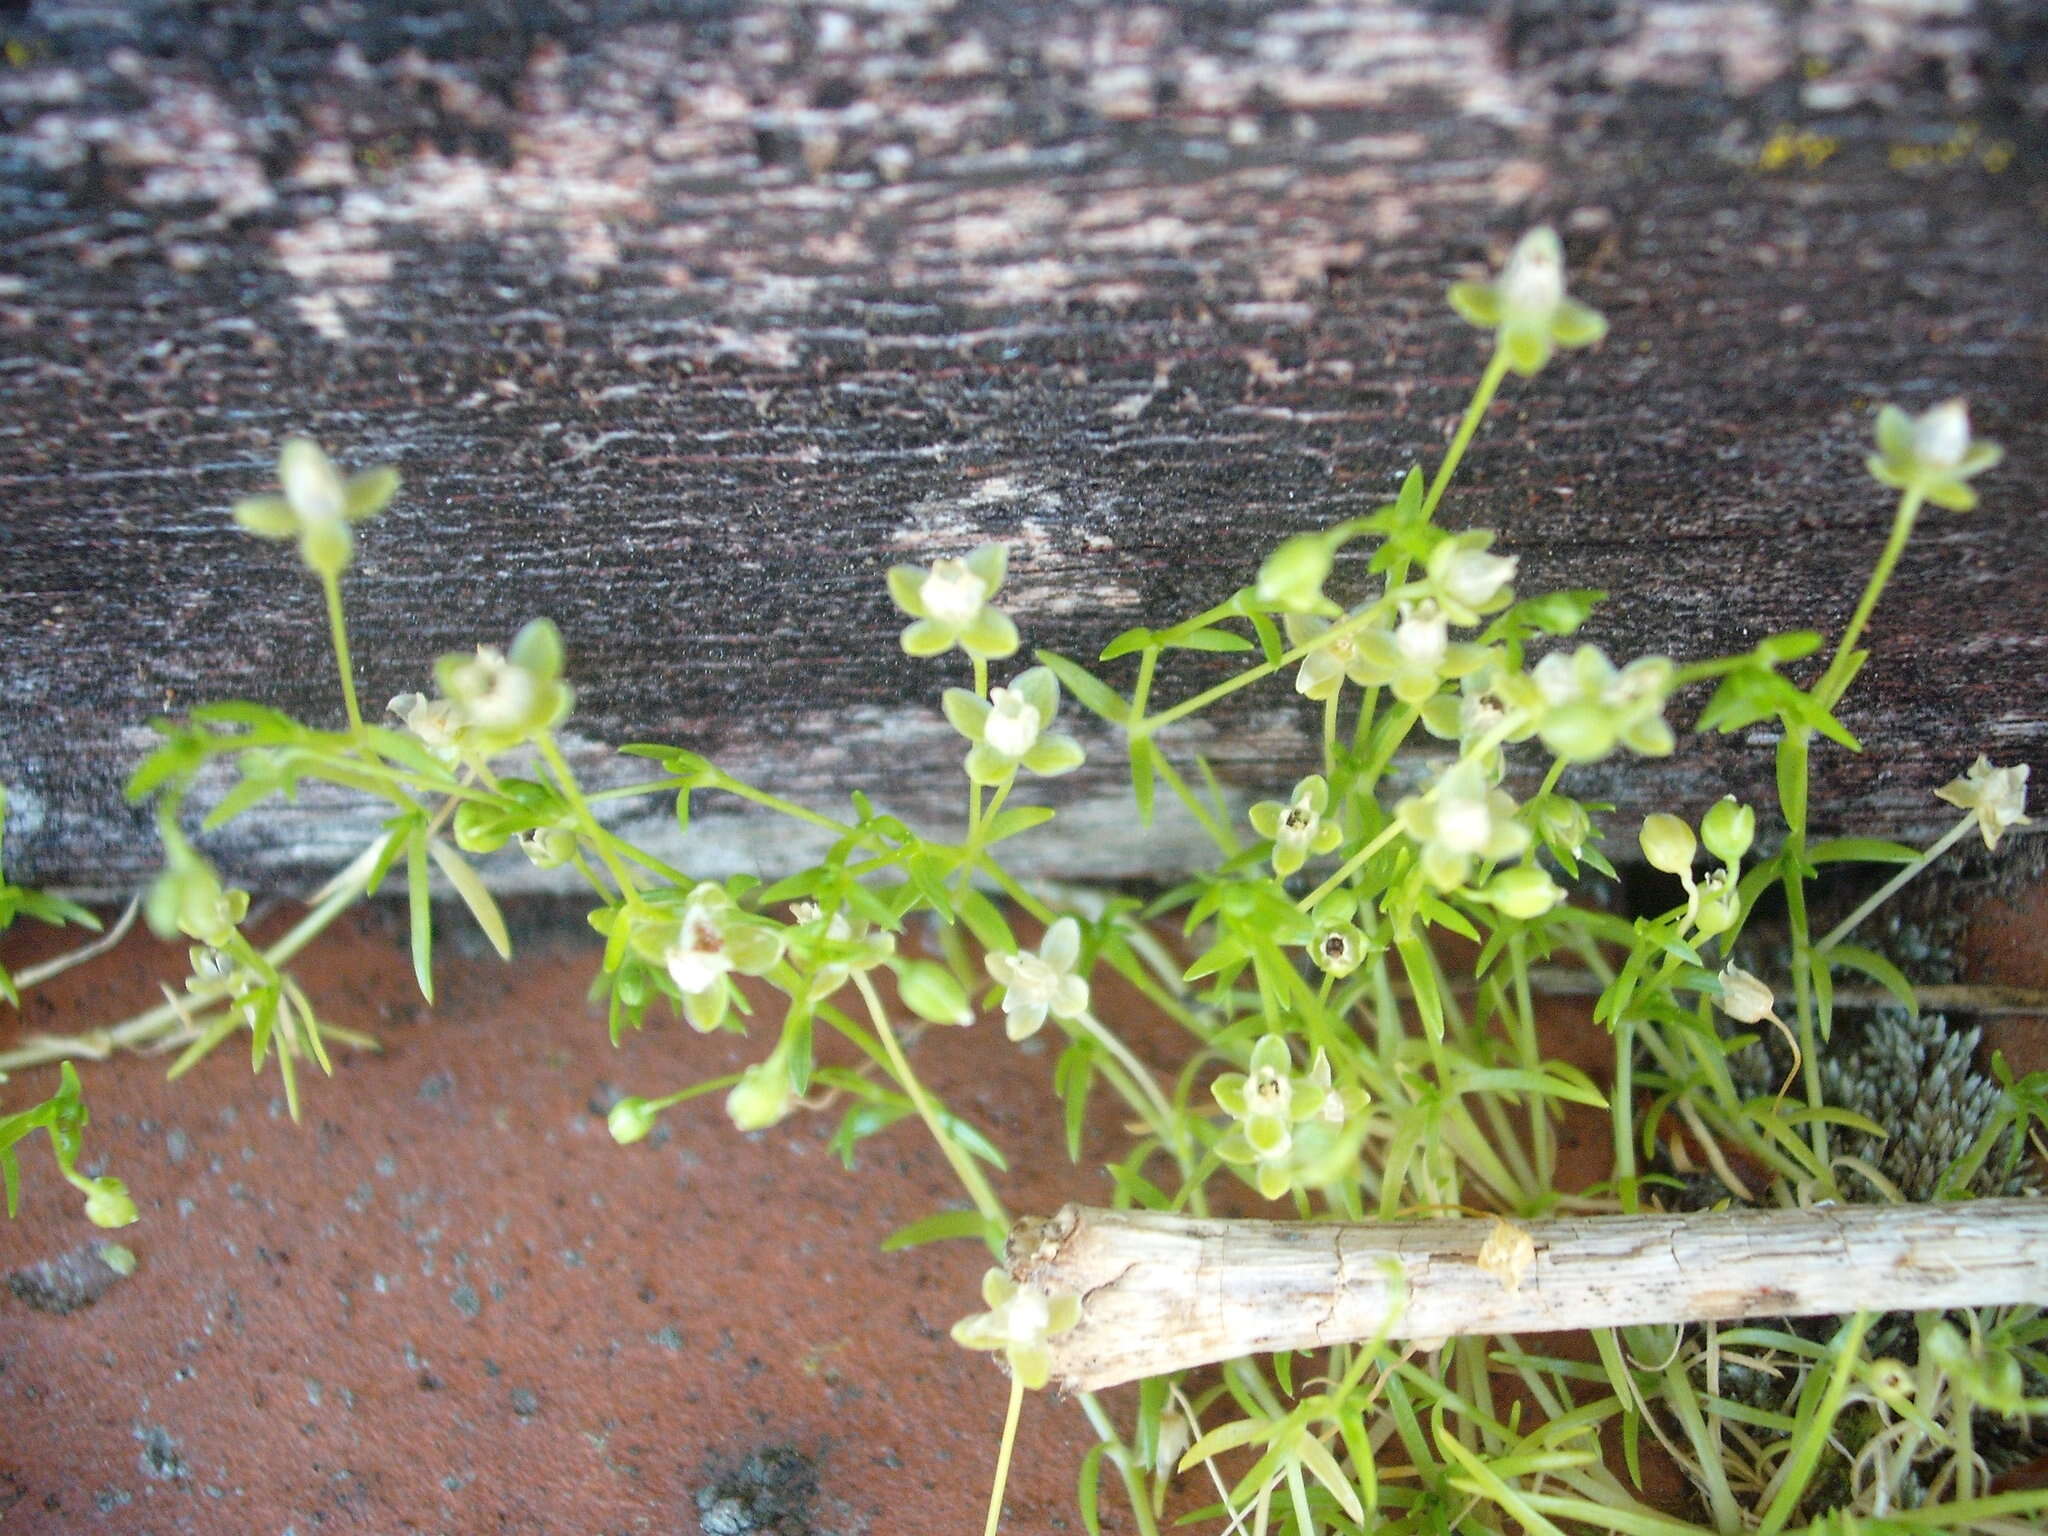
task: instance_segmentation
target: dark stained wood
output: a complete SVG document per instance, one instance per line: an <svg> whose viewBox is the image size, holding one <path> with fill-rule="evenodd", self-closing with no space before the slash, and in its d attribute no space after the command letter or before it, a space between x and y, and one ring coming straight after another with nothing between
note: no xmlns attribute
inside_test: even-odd
<svg viewBox="0 0 2048 1536"><path fill-rule="evenodd" d="M280 438L310 431L352 463L399 462L408 490L366 537L348 585L366 701L423 686L432 657L550 614L568 635L584 739L676 739L818 802L861 787L912 816L957 816L959 743L934 706L964 669L904 659L882 571L998 537L1014 546L1010 604L1031 642L1087 657L1124 626L1194 612L1246 581L1274 537L1369 507L1445 440L1485 355L1440 297L1540 217L1566 231L1577 291L1611 316L1610 341L1506 392L1444 514L1522 556L1524 589L1595 585L1621 594L1588 631L1617 655L1730 651L1773 629L1840 625L1886 527L1890 502L1860 471L1874 404L1970 396L1980 429L2009 448L1974 516L1931 515L1874 627L1875 657L1847 716L1870 750L1822 758L1820 820L1913 834L1945 818L1927 794L1977 754L2038 759L2048 738L2048 539L2043 536L2044 109L2048 29L2035 6L1848 0L1798 10L1753 0L1172 6L640 3L32 3L0 14L0 777L16 800L6 854L16 877L104 888L139 879L156 859L147 819L118 798L148 715L234 694L338 719L315 591L280 549L236 534L227 503L267 484ZM1042 864L1070 874L1171 870L1193 844L1131 824L1116 752L1057 787L1077 815ZM1610 763L1576 778L1586 795L1697 812L1725 789L1767 797L1771 749L1761 737L1686 743L1668 764ZM1283 787L1312 760L1315 721L1284 687L1227 707L1179 739L1245 791ZM324 803L255 820L214 845L247 879L289 881L348 849L363 821ZM701 865L784 863L794 845L712 815ZM1206 657L1168 671L1165 698L1218 675Z"/></svg>

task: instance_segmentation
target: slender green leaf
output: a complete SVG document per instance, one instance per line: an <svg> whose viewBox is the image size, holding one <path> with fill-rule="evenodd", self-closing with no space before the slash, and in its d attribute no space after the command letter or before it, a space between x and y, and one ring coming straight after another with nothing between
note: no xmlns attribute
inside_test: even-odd
<svg viewBox="0 0 2048 1536"><path fill-rule="evenodd" d="M429 849L435 861L475 918L479 926L501 959L511 959L512 947L508 930L496 902L474 869L455 850L436 837L429 842Z"/></svg>
<svg viewBox="0 0 2048 1536"><path fill-rule="evenodd" d="M1034 653L1037 660L1051 670L1068 692L1095 714L1116 724L1124 724L1130 716L1128 702L1077 663L1055 652L1040 650Z"/></svg>
<svg viewBox="0 0 2048 1536"><path fill-rule="evenodd" d="M880 1246L882 1252L895 1252L939 1241L967 1238L985 1241L989 1235L989 1224L979 1212L972 1210L940 1212L900 1227L883 1238Z"/></svg>
<svg viewBox="0 0 2048 1536"><path fill-rule="evenodd" d="M433 1000L432 963L432 921L426 840L423 827L414 827L406 842L411 950L415 973L422 995L430 1004Z"/></svg>

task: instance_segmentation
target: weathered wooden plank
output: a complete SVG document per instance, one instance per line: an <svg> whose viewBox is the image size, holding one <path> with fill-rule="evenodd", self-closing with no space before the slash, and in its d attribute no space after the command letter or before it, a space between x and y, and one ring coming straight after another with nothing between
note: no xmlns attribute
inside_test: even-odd
<svg viewBox="0 0 2048 1536"><path fill-rule="evenodd" d="M1468 1335L1548 1333L1606 1327L2037 1303L2048 1298L2048 1202L2029 1198L1923 1204L1586 1216L1528 1222L1453 1220L1306 1223L1214 1219L1069 1206L1052 1218L1022 1220L1010 1236L1009 1270L1019 1285L1083 1299L1079 1324L1049 1340L1054 1379L1066 1390L1088 1391L1243 1356L1386 1339L1428 1341Z"/></svg>
<svg viewBox="0 0 2048 1536"><path fill-rule="evenodd" d="M2044 446L2041 24L2027 8L1848 1L1800 11L1744 0L1177 6L541 2L450 8L381 0L330 9L39 2L7 21L0 93L0 462L7 554L0 566L0 777L16 797L9 863L25 878L112 887L152 865L148 826L117 799L142 717L230 693L335 716L310 585L225 520L291 430L405 469L410 489L367 539L350 587L366 699L422 686L430 658L549 613L568 635L586 739L682 739L802 797L866 787L914 817L948 814L958 744L932 707L948 674L899 655L882 570L998 537L1014 545L1010 601L1032 642L1086 655L1126 624L1194 610L1243 582L1274 535L1370 506L1441 444L1484 357L1439 294L1538 216L1566 230L1580 291L1611 315L1615 334L1498 407L1447 516L1502 529L1531 589L1586 584L1632 593L1590 631L1613 650L1699 655L1846 613L1889 511L1859 471L1873 401L1970 394L1981 430L2010 449L1980 514L1931 522L1881 614L1865 690L1848 712L1872 753L1826 760L1818 810L1905 833L1930 823L1928 792L1982 750L2023 758L2048 738L2048 545L2035 532ZM1078 813L1047 862L1069 874L1171 869L1191 845L1130 825L1111 753L1058 788ZM1314 724L1284 692L1224 710L1182 739L1248 790L1288 782L1312 757ZM1583 780L1628 807L1768 792L1770 745L1757 737ZM246 876L281 880L342 849L355 824L325 804L280 813L221 846ZM712 817L704 863L781 863L788 845ZM1192 660L1166 681L1192 688L1215 670Z"/></svg>

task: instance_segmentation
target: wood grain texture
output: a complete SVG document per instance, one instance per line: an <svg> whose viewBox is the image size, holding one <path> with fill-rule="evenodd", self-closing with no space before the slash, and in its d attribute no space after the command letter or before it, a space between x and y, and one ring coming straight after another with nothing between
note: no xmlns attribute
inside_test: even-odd
<svg viewBox="0 0 2048 1536"><path fill-rule="evenodd" d="M1523 1263L1502 1262L1484 1250L1495 1223L1480 1219L1390 1223L1288 1223L1194 1218L1069 1206L1052 1219L1020 1222L1010 1240L1010 1273L1020 1283L1083 1297L1081 1323L1051 1341L1053 1379L1067 1390L1090 1390L1241 1356L1390 1338L1403 1341L1637 1325L2048 1302L2048 1200L2010 1199L1940 1204L1585 1217L1521 1223L1529 1243Z"/></svg>
<svg viewBox="0 0 2048 1536"><path fill-rule="evenodd" d="M1612 317L1610 342L1506 393L1444 514L1453 526L1499 526L1529 589L1588 585L1628 593L1589 630L1615 653L1707 654L1846 615L1890 510L1860 472L1874 402L1971 395L1980 429L2010 449L1978 515L1932 519L1877 619L1874 660L1846 715L1872 750L1822 760L1817 819L1909 834L1938 820L1927 794L1981 751L2023 759L2048 740L2048 541L2038 536L2048 399L2042 364L2044 29L2037 7L1924 0L1327 3L802 5L730 0L504 0L464 8L385 0L330 7L37 0L0 20L0 777L14 797L9 866L21 878L111 889L154 866L151 830L117 795L148 715L237 694L336 719L315 592L279 549L239 537L224 508L267 482L279 440L310 431L355 463L397 461L409 483L348 578L365 699L422 687L431 658L549 614L568 636L584 740L676 739L817 802L863 787L914 819L957 816L959 743L934 706L959 671L901 657L883 569L1005 538L1026 641L1087 657L1127 624L1196 611L1244 582L1276 535L1370 507L1441 446L1484 357L1440 297L1538 217L1566 231L1578 290ZM1165 872L1193 856L1186 827L1143 832L1122 809L1122 763L1111 750L1049 793L1076 813L1039 856L1057 874ZM1316 722L1283 687L1222 709L1168 743L1249 795L1286 785L1313 759ZM1771 744L1759 733L1577 776L1587 796L1697 810L1724 791L1768 795ZM367 823L346 804L315 800L236 827L212 845L243 879L277 885L352 852ZM801 848L708 806L689 856L702 868L785 865ZM1201 657L1167 670L1166 698L1217 674Z"/></svg>

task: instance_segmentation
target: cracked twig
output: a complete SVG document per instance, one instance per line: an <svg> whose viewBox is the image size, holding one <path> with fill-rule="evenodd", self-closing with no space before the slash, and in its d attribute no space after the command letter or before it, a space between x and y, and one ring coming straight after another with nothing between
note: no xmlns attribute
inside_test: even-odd
<svg viewBox="0 0 2048 1536"><path fill-rule="evenodd" d="M1209 1219L1069 1206L1050 1219L1027 1218L1010 1235L1009 1270L1017 1283L1085 1297L1080 1324L1050 1340L1053 1380L1067 1390L1091 1390L1246 1355L1392 1337L1436 1341L1450 1337L1819 1314L2048 1303L2048 1199L2001 1199L1926 1205L1863 1206L1560 1218L1519 1224L1457 1218L1385 1223L1294 1223ZM1387 1308L1405 1292L1405 1306L1390 1327Z"/></svg>

